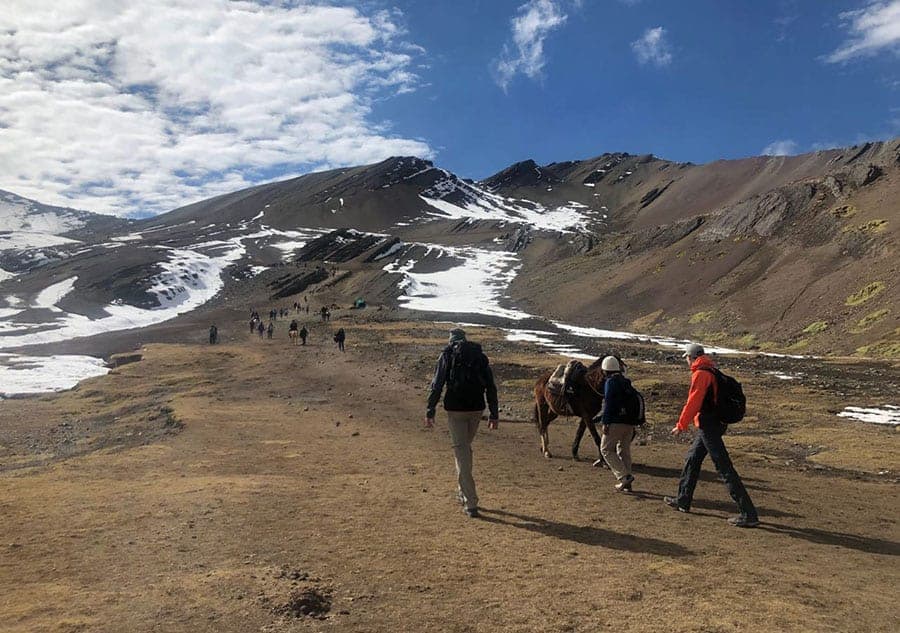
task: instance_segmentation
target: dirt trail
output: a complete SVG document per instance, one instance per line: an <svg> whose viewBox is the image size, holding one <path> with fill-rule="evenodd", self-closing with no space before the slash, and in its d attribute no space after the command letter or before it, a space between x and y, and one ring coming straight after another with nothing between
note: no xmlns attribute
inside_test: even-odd
<svg viewBox="0 0 900 633"><path fill-rule="evenodd" d="M45 420L89 419L94 409L132 435L72 438L71 443L92 449L28 467L9 434L1 466L20 465L0 473L0 628L4 631L706 631L893 631L900 623L894 594L900 583L897 483L838 471L801 471L762 446L775 431L735 435L733 456L762 514L762 529L739 531L723 521L733 510L724 487L705 471L691 516L672 512L660 500L674 489L685 445L661 440L662 416L648 445L635 447L638 477L633 496L614 493L611 474L568 459L543 460L532 424L506 421L496 433L483 428L476 441L476 477L485 510L483 520L466 519L455 500L453 462L442 414L434 432L421 429L427 380L442 341L442 329L429 324L370 322L349 327L347 354L337 352L320 326L306 349L252 339L218 347L152 344L142 360L59 396L1 403L0 422L13 430L39 409ZM499 346L485 330L486 347L497 369L505 418L526 419L529 377L549 358L509 344ZM659 382L659 407L668 414L681 394L664 386L688 380L682 369L646 366L643 380ZM896 434L890 429L865 429L857 436L885 443L876 459L897 464ZM572 438L573 424L554 423L550 431L558 455ZM179 432L149 432L167 425L145 411L169 407L167 426L184 425ZM581 454L596 455L588 438ZM750 393L763 392L766 384L752 384Z"/></svg>

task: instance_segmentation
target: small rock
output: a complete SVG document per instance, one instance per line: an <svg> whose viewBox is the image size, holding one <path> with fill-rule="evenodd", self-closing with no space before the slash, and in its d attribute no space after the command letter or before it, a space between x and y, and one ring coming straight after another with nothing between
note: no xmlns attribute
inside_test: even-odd
<svg viewBox="0 0 900 633"><path fill-rule="evenodd" d="M351 434L351 437L356 437L360 435L361 434L357 431L356 431Z"/></svg>

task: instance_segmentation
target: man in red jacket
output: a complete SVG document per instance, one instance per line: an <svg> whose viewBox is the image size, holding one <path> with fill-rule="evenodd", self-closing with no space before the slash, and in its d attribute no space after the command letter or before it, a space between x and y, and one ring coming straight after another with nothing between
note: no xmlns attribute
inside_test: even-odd
<svg viewBox="0 0 900 633"><path fill-rule="evenodd" d="M678 421L671 433L675 436L688 431L691 423L697 427L697 434L686 457L676 497L664 497L665 504L684 512L689 512L694 492L701 470L702 461L709 454L719 474L724 481L732 498L740 509L740 515L729 519L729 523L737 527L756 528L759 524L757 511L733 465L723 441L727 426L720 421L716 412L717 386L714 362L706 355L702 346L693 343L686 346L684 356L690 365L692 374L689 394Z"/></svg>

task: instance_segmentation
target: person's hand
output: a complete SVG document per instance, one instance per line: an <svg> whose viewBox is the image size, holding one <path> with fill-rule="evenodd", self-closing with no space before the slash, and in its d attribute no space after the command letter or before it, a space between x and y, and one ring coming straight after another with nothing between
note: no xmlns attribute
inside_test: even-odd
<svg viewBox="0 0 900 633"><path fill-rule="evenodd" d="M671 436L676 436L681 435L684 431L676 425L671 431Z"/></svg>
<svg viewBox="0 0 900 633"><path fill-rule="evenodd" d="M488 422L488 428L491 430L497 430L499 425L499 420L497 419L489 419Z"/></svg>
<svg viewBox="0 0 900 633"><path fill-rule="evenodd" d="M424 424L424 427L428 429L433 428L434 424L434 418L432 417L426 417Z"/></svg>

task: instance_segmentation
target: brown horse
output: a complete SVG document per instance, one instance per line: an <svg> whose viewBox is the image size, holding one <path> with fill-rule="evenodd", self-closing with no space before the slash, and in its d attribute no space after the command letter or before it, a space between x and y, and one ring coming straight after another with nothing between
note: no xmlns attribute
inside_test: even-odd
<svg viewBox="0 0 900 633"><path fill-rule="evenodd" d="M546 458L550 458L548 426L556 417L574 415L581 418L572 447L573 460L579 461L578 450L586 428L588 429L597 446L599 454L601 439L593 419L602 409L605 379L600 368L602 356L589 366L587 372L574 382L575 393L566 397L571 412L566 411L564 398L548 391L547 383L553 372L549 371L543 373L537 380L533 390L534 398L533 419L537 425L541 440L541 452Z"/></svg>

